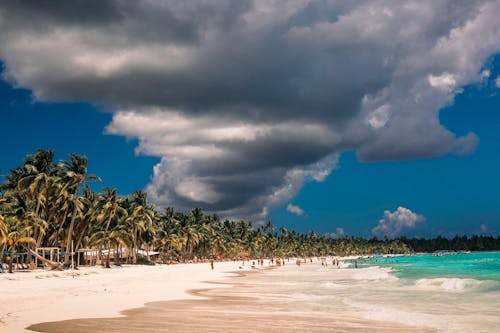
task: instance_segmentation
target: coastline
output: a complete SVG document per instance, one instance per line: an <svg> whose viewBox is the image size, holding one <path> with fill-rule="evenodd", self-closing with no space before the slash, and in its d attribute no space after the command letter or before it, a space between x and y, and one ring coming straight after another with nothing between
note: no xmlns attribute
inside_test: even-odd
<svg viewBox="0 0 500 333"><path fill-rule="evenodd" d="M161 331L170 332L190 332L199 331L218 332L222 331L233 332L253 332L257 331L274 332L280 331L295 332L422 332L436 332L428 327L420 327L385 321L365 319L360 312L342 304L336 314L326 313L310 313L302 311L299 304L289 304L287 300L281 298L266 286L261 285L261 278L300 273L300 269L291 263L262 274L265 269L253 270L239 270L231 273L229 279L215 280L207 281L202 288L194 288L188 291L187 298L148 302L141 307L131 307L121 312L119 317L108 316L100 319L85 319L81 316L77 319L58 321L49 321L31 326L30 329L42 332L60 333L65 332L135 332L139 330L144 333ZM335 274L342 278L350 278L354 270L348 269L335 270ZM322 267L317 262L310 267Z"/></svg>
<svg viewBox="0 0 500 333"><path fill-rule="evenodd" d="M248 264L239 269L241 262L217 262L213 271L208 263L146 266L124 266L107 269L100 267L84 267L74 271L42 271L20 272L13 274L0 274L1 295L0 310L0 330L12 333L33 332L25 328L36 323L59 321L80 318L98 318L121 317L124 310L141 307L148 302L195 299L200 297L188 291L196 289L211 288L227 288L232 285L219 283L215 286L212 282L226 280L235 274L230 271L243 271L251 269Z"/></svg>

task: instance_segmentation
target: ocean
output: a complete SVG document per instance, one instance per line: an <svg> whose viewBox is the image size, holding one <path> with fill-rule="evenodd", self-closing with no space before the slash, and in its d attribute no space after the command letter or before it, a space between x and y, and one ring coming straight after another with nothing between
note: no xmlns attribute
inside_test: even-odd
<svg viewBox="0 0 500 333"><path fill-rule="evenodd" d="M331 265L324 267L319 264L307 264L297 268L284 271L276 270L260 277L261 286L267 286L274 296L274 302L280 299L300 306L290 306L295 311L308 312L325 317L351 318L354 313L367 320L391 322L444 333L479 332L500 333L500 252L472 253L441 256L423 255L371 258L357 261L358 268L354 268L354 261L346 264L351 269L339 270Z"/></svg>

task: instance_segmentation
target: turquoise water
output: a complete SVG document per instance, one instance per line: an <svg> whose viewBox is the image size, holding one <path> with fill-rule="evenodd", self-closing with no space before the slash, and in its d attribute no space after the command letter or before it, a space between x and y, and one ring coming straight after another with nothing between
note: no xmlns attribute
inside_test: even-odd
<svg viewBox="0 0 500 333"><path fill-rule="evenodd" d="M427 255L404 256L383 258L369 258L359 266L370 266L389 267L393 269L393 274L399 278L406 279L415 279L441 277L450 278L466 278L478 280L487 280L500 281L500 252L476 252L441 256Z"/></svg>
<svg viewBox="0 0 500 333"><path fill-rule="evenodd" d="M272 308L311 314L318 317L357 318L379 322L396 323L424 329L430 329L440 333L500 333L500 252L484 252L444 256L422 255L381 258L357 259L358 268L355 268L354 261L343 262L341 270L333 266L323 267L319 260L297 267L288 264L285 269L271 271L262 277L262 298L272 298ZM361 327L368 324L360 322Z"/></svg>

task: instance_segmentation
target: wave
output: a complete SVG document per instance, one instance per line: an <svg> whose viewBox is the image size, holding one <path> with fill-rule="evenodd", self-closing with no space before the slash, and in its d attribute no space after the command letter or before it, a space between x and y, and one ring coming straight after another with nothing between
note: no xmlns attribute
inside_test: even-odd
<svg viewBox="0 0 500 333"><path fill-rule="evenodd" d="M496 281L487 281L478 280L467 278L424 278L416 281L414 286L418 289L425 290L434 290L452 292L462 292L470 290L488 290L497 288L500 284Z"/></svg>
<svg viewBox="0 0 500 333"><path fill-rule="evenodd" d="M437 315L428 314L417 312L409 312L383 305L379 305L356 302L347 298L343 300L344 304L363 310L363 317L370 320L374 320L385 321L408 325L423 327L430 327L436 329L440 333L455 333L463 331L459 327Z"/></svg>
<svg viewBox="0 0 500 333"><path fill-rule="evenodd" d="M340 261L339 264L339 268L349 268L353 267L353 264L349 262L344 261Z"/></svg>
<svg viewBox="0 0 500 333"><path fill-rule="evenodd" d="M386 268L375 266L363 268L356 271L353 275L353 279L358 280L397 280L399 279L390 273L394 271L390 268Z"/></svg>

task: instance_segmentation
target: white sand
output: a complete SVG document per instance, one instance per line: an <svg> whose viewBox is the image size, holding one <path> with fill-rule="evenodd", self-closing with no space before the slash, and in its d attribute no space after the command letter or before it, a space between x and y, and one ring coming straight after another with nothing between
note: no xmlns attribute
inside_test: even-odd
<svg viewBox="0 0 500 333"><path fill-rule="evenodd" d="M17 272L13 274L4 273L0 274L0 331L12 333L21 332L31 332L24 328L35 323L81 318L112 317L120 316L119 312L126 309L141 307L147 302L167 300L196 298L185 291L200 288L228 287L230 285L216 285L205 282L220 280L231 277L230 271L237 271L242 262L217 262L213 271L208 263L200 264L189 264L146 266L127 266L105 269L100 267L80 268L73 278L72 271L45 271ZM245 269L249 269L251 265L246 262Z"/></svg>

